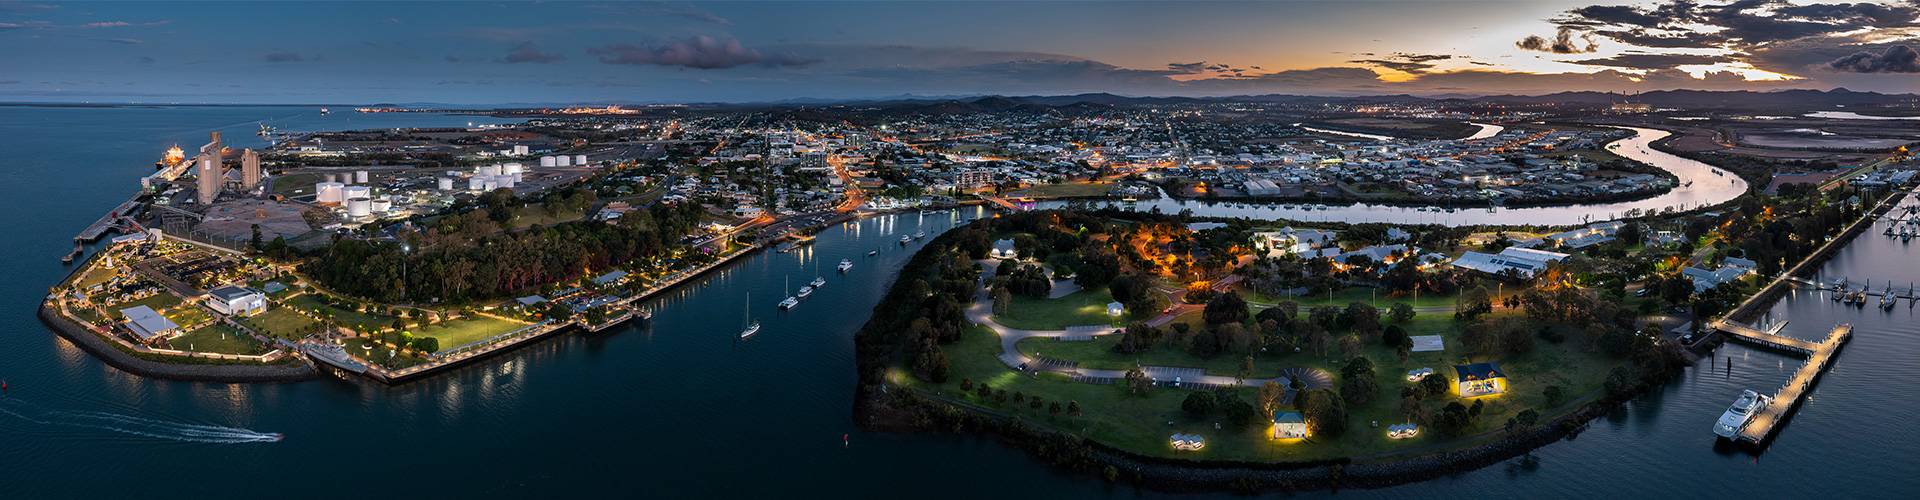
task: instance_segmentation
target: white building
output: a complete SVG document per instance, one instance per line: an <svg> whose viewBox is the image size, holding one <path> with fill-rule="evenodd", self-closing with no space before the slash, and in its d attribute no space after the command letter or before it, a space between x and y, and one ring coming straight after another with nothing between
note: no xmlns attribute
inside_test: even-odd
<svg viewBox="0 0 1920 500"><path fill-rule="evenodd" d="M247 288L231 286L225 286L209 291L207 298L207 306L223 314L234 316L250 316L265 311L267 307L265 297L261 292Z"/></svg>
<svg viewBox="0 0 1920 500"><path fill-rule="evenodd" d="M1508 270L1515 271L1521 278L1531 278L1550 263L1565 259L1568 254L1518 247L1509 247L1496 254L1492 254L1470 251L1466 252L1452 263L1455 267L1477 271L1493 275L1499 275Z"/></svg>

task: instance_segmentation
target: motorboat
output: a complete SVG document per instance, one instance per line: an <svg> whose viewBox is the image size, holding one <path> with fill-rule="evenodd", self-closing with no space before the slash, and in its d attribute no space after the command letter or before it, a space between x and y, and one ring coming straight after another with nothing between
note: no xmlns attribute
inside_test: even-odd
<svg viewBox="0 0 1920 500"><path fill-rule="evenodd" d="M904 246L908 244L912 241L912 236L902 236L899 241L900 245Z"/></svg>
<svg viewBox="0 0 1920 500"><path fill-rule="evenodd" d="M1761 395L1752 390L1744 390L1726 412L1719 418L1714 427L1714 433L1722 438L1731 439L1735 438L1743 427L1751 420L1756 412L1764 408L1769 402L1769 398Z"/></svg>
<svg viewBox="0 0 1920 500"><path fill-rule="evenodd" d="M926 234L924 231L919 231L912 235L912 238L917 239L925 238Z"/></svg>
<svg viewBox="0 0 1920 500"><path fill-rule="evenodd" d="M788 296L777 305L783 310L792 308L798 305L799 299L793 296Z"/></svg>
<svg viewBox="0 0 1920 500"><path fill-rule="evenodd" d="M817 276L816 279L812 280L808 285L813 288L818 288L824 286L827 282L823 276Z"/></svg>
<svg viewBox="0 0 1920 500"><path fill-rule="evenodd" d="M838 271L844 273L849 271L853 268L853 264L850 260L844 259L837 266Z"/></svg>
<svg viewBox="0 0 1920 500"><path fill-rule="evenodd" d="M803 299L808 297L814 292L814 288L811 286L802 286L796 293L796 297Z"/></svg>
<svg viewBox="0 0 1920 500"><path fill-rule="evenodd" d="M876 256L878 252L878 250L872 250L867 253L867 256L872 257L872 256ZM843 259L843 267L847 267L847 264L844 264L845 261Z"/></svg>

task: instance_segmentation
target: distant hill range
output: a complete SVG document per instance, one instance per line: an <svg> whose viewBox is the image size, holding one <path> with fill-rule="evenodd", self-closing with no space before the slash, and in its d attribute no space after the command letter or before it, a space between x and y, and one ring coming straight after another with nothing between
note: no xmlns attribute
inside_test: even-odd
<svg viewBox="0 0 1920 500"><path fill-rule="evenodd" d="M1167 105L1218 102L1248 102L1291 105L1346 104L1421 104L1467 106L1477 104L1520 105L1543 104L1607 106L1616 103L1643 103L1659 107L1694 109L1829 109L1840 106L1869 108L1899 104L1909 106L1920 98L1914 94L1886 94L1874 92L1859 92L1839 88L1831 90L1726 91L1683 90L1656 91L1634 94L1583 91L1536 95L1517 95L1425 97L1410 95L1389 95L1344 97L1277 94L1207 97L1125 96L1107 93L1043 96L910 97L833 102L785 102L718 106L771 107L775 108L810 107L840 108L845 107L871 108L888 113L937 114L981 112L1058 112L1073 114L1077 111L1094 111L1119 106Z"/></svg>

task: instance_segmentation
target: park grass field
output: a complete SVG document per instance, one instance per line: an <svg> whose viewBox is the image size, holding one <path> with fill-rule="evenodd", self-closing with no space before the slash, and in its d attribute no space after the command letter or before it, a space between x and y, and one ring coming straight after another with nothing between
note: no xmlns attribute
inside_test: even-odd
<svg viewBox="0 0 1920 500"><path fill-rule="evenodd" d="M1536 409L1544 421L1576 408L1574 403L1600 391L1607 372L1622 362L1591 351L1570 327L1560 326L1570 338L1558 344L1538 339L1533 350L1523 355L1493 358L1456 354L1464 350L1458 339L1463 329L1449 314L1424 313L1401 325L1413 335L1443 335L1448 351L1412 354L1401 362L1391 348L1377 344L1364 346L1360 354L1374 363L1377 391L1372 401L1348 408L1347 431L1339 436L1316 436L1302 441L1284 442L1267 439L1268 425L1259 424L1236 430L1217 415L1193 420L1179 409L1189 391L1157 387L1145 395L1130 395L1122 385L1097 385L1070 381L1062 374L1023 375L1008 368L998 361L999 341L989 329L977 328L966 331L959 342L946 348L952 370L948 384L931 384L906 376L896 378L941 396L1014 413L1059 430L1088 436L1104 443L1145 455L1218 460L1293 461L1342 458L1383 460L1402 453L1427 453L1479 444L1499 437L1508 418L1527 409ZM1453 364L1498 361L1509 380L1509 393L1479 398L1485 408L1469 427L1456 436L1443 435L1429 427L1412 439L1393 440L1385 436L1385 426L1406 421L1400 410L1402 388L1409 386L1404 373L1424 366L1451 380ZM1061 342L1034 338L1017 345L1021 352L1077 361L1085 368L1126 369L1138 364L1206 368L1210 373L1230 376L1239 370L1240 357L1228 354L1205 360L1163 345L1143 354L1123 355L1110 350L1119 337L1108 337L1089 342ZM1269 378L1289 367L1319 368L1333 374L1335 389L1346 358L1331 349L1324 355L1308 352L1259 354L1255 358L1255 378ZM1084 413L1080 416L1050 415L1013 402L997 403L958 389L963 378L1050 401L1078 401ZM1173 451L1166 440L1174 432L1196 433L1208 437L1208 448L1198 452ZM1472 401L1448 394L1428 398L1422 405L1431 416L1451 401L1469 405ZM1561 386L1566 399L1549 406L1542 390L1549 385ZM1232 390L1241 399L1252 403L1258 390L1249 387Z"/></svg>
<svg viewBox="0 0 1920 500"><path fill-rule="evenodd" d="M250 336L231 326L217 323L203 327L170 340L169 344L179 350L191 350L195 352L203 352L227 354L252 355L264 354L268 349Z"/></svg>
<svg viewBox="0 0 1920 500"><path fill-rule="evenodd" d="M274 337L292 340L304 336L302 332L317 321L290 309L282 307L277 307L243 320L250 326L264 334Z"/></svg>
<svg viewBox="0 0 1920 500"><path fill-rule="evenodd" d="M141 299L111 304L105 307L117 318L121 316L119 311L125 309L143 305L147 306L157 311L161 311L179 304L184 300L167 292L163 292Z"/></svg>
<svg viewBox="0 0 1920 500"><path fill-rule="evenodd" d="M182 304L160 311L161 315L178 325L188 326L204 322L212 317L210 312L195 304Z"/></svg>
<svg viewBox="0 0 1920 500"><path fill-rule="evenodd" d="M118 271L113 267L102 265L98 265L91 268L87 271L75 281L75 287L79 289L84 290L90 287L104 283L108 281L118 274Z"/></svg>
<svg viewBox="0 0 1920 500"><path fill-rule="evenodd" d="M432 337L437 339L442 350L450 349L470 343L483 340L521 328L526 325L520 323L483 316L472 316L419 327L411 332L416 336Z"/></svg>
<svg viewBox="0 0 1920 500"><path fill-rule="evenodd" d="M316 312L324 317L330 317L340 325L362 330L372 330L390 326L395 318L390 316L366 313L334 307L328 304L315 294L310 293L293 297L287 300L286 304L310 311Z"/></svg>
<svg viewBox="0 0 1920 500"><path fill-rule="evenodd" d="M419 358L405 354L395 353L383 344L376 343L363 338L348 338L343 342L345 350L352 355L389 369L401 369L424 363L424 359Z"/></svg>
<svg viewBox="0 0 1920 500"><path fill-rule="evenodd" d="M1106 313L1106 305L1113 300L1105 287L1080 291L1055 299L1015 296L1013 302L1004 315L995 315L995 321L1011 328L1034 330L1057 330L1076 325L1110 325L1115 322Z"/></svg>

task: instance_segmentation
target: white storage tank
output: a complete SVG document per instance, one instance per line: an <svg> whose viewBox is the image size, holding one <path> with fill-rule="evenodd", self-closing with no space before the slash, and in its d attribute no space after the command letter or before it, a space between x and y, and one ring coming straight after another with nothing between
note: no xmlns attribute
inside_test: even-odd
<svg viewBox="0 0 1920 500"><path fill-rule="evenodd" d="M371 198L361 197L348 198L347 204L348 216L351 218L361 218L369 216L371 212Z"/></svg>
<svg viewBox="0 0 1920 500"><path fill-rule="evenodd" d="M468 178L468 191L479 191L484 189L485 185L485 178L479 176L476 176Z"/></svg>
<svg viewBox="0 0 1920 500"><path fill-rule="evenodd" d="M348 185L344 187L344 195L346 199L359 198L371 198L371 187L363 185Z"/></svg>
<svg viewBox="0 0 1920 500"><path fill-rule="evenodd" d="M519 174L525 171L523 164L515 162L517 163L509 163L503 164L500 174Z"/></svg>
<svg viewBox="0 0 1920 500"><path fill-rule="evenodd" d="M483 165L475 167L476 174L486 176L491 176L500 175L502 171L502 166L499 164L493 164L489 165Z"/></svg>
<svg viewBox="0 0 1920 500"><path fill-rule="evenodd" d="M316 196L315 203L324 203L339 204L343 203L346 198L344 194L345 185L341 183L328 181L316 183L315 190Z"/></svg>
<svg viewBox="0 0 1920 500"><path fill-rule="evenodd" d="M438 189L441 191L450 191L454 189L454 179L449 177L440 177L438 180Z"/></svg>
<svg viewBox="0 0 1920 500"><path fill-rule="evenodd" d="M511 175L500 175L493 177L496 186L503 188L511 188L515 186L517 176Z"/></svg>
<svg viewBox="0 0 1920 500"><path fill-rule="evenodd" d="M557 166L557 161L556 157L552 156L542 156L540 159L540 167L553 167Z"/></svg>
<svg viewBox="0 0 1920 500"><path fill-rule="evenodd" d="M383 214L390 211L392 207L392 200L385 198L376 198L371 201L370 210L375 213L381 213Z"/></svg>
<svg viewBox="0 0 1920 500"><path fill-rule="evenodd" d="M500 187L498 184L497 179L493 177L476 177L482 181L482 190L488 192L494 191Z"/></svg>
<svg viewBox="0 0 1920 500"><path fill-rule="evenodd" d="M579 155L573 155L573 164L580 166L586 166L588 162L587 156L583 154Z"/></svg>
<svg viewBox="0 0 1920 500"><path fill-rule="evenodd" d="M555 166L562 166L562 167L571 165L571 157L564 155L560 155L555 157Z"/></svg>
<svg viewBox="0 0 1920 500"><path fill-rule="evenodd" d="M354 182L364 184L369 182L369 176L368 172L364 170L354 172Z"/></svg>

